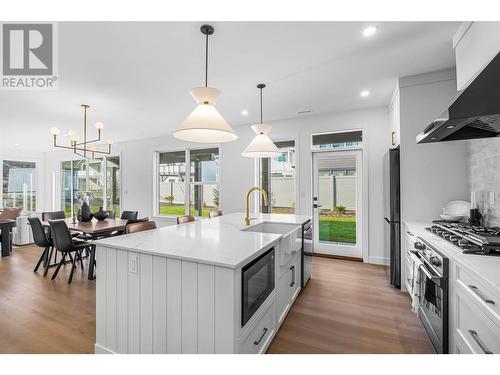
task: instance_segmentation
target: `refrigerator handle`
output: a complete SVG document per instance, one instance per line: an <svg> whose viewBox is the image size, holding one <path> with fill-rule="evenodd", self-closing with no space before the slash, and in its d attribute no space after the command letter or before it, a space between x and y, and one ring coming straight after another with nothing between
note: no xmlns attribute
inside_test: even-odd
<svg viewBox="0 0 500 375"><path fill-rule="evenodd" d="M390 224L391 223L389 219L385 218L384 218L386 222Z"/></svg>

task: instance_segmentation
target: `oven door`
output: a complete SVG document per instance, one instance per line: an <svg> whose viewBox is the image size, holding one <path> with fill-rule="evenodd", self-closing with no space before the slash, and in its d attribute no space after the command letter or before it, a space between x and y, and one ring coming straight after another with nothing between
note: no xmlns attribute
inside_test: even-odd
<svg viewBox="0 0 500 375"><path fill-rule="evenodd" d="M430 338L437 353L448 353L448 294L447 290L446 279L433 275L432 271L427 268L429 275L424 272L420 272L420 280L424 287L422 302L418 310L418 314Z"/></svg>
<svg viewBox="0 0 500 375"><path fill-rule="evenodd" d="M275 288L275 249L272 248L250 263L243 267L242 272L242 317L241 326L243 327L251 318Z"/></svg>

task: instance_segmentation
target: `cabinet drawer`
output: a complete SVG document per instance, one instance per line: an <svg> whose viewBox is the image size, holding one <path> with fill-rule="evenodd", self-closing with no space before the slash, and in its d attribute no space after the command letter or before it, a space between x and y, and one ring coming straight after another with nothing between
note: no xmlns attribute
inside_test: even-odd
<svg viewBox="0 0 500 375"><path fill-rule="evenodd" d="M463 340L467 346L471 348L471 352L479 354L492 353L500 353L500 328L478 308L475 305L470 298L463 293L462 288L457 288L456 295L456 336L462 336Z"/></svg>
<svg viewBox="0 0 500 375"><path fill-rule="evenodd" d="M487 287L470 273L459 266L457 266L457 281L458 283L472 299L476 303L491 316L491 317L500 327L500 298L492 292L490 288Z"/></svg>
<svg viewBox="0 0 500 375"><path fill-rule="evenodd" d="M259 354L265 352L275 332L274 316L275 304L274 302L269 305L267 309L262 316L256 323L254 327L250 330L240 342L240 354Z"/></svg>
<svg viewBox="0 0 500 375"><path fill-rule="evenodd" d="M473 350L467 342L461 332L457 332L455 336L455 349L453 353L454 354L474 354Z"/></svg>

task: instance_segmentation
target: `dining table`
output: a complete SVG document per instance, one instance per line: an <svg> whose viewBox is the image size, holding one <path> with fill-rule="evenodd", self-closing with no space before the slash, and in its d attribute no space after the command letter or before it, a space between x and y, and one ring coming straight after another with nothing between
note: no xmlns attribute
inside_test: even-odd
<svg viewBox="0 0 500 375"><path fill-rule="evenodd" d="M70 231L79 232L83 234L87 234L90 240L95 240L107 236L114 232L124 232L128 220L117 218L110 218L100 221L94 219L84 222L68 218L64 219ZM95 246L91 246L88 275L88 279L91 280L95 279L94 269L95 261ZM50 226L49 221L42 221L42 224L47 227Z"/></svg>
<svg viewBox="0 0 500 375"><path fill-rule="evenodd" d="M10 256L11 251L12 247L11 238L12 228L16 227L16 220L4 219L6 220L0 220L1 245L1 257Z"/></svg>

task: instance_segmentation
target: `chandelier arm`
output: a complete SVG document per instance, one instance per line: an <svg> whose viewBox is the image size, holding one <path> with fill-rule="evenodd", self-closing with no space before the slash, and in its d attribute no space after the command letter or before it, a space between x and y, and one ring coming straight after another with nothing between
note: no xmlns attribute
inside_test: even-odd
<svg viewBox="0 0 500 375"><path fill-rule="evenodd" d="M86 141L87 142L80 142L76 144L78 145L84 145L97 142L101 141L101 136L99 133L99 137L95 139Z"/></svg>

